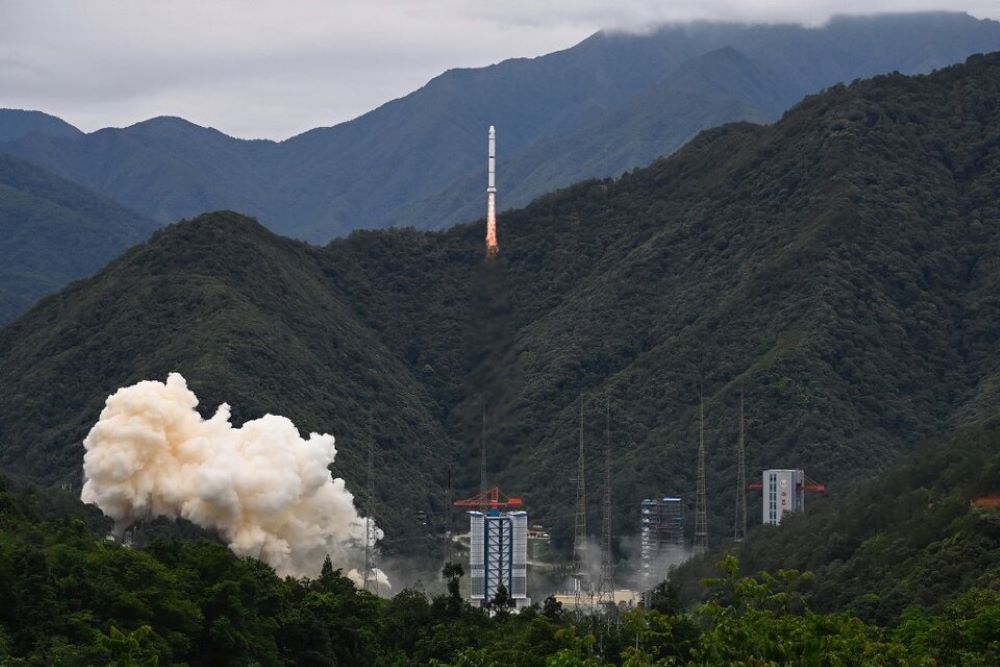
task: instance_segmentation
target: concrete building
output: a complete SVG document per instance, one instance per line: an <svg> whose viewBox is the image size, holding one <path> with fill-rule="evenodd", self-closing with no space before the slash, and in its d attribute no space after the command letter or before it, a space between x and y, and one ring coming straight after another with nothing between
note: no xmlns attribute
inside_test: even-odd
<svg viewBox="0 0 1000 667"><path fill-rule="evenodd" d="M771 469L763 471L762 477L763 505L763 524L779 525L785 512L803 510L806 487L806 482L803 470L799 469Z"/></svg>

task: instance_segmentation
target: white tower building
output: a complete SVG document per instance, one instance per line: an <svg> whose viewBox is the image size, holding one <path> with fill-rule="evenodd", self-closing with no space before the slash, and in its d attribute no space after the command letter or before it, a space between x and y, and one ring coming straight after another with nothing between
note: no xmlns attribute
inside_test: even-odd
<svg viewBox="0 0 1000 667"><path fill-rule="evenodd" d="M763 471L762 487L763 493L763 524L779 525L784 512L799 511L804 510L805 485L805 476L802 469L771 469Z"/></svg>

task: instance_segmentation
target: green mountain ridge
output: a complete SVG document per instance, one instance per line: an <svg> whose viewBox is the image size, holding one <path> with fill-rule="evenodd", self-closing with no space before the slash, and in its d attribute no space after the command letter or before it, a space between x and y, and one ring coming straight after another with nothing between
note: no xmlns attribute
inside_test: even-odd
<svg viewBox="0 0 1000 667"><path fill-rule="evenodd" d="M532 518L551 528L558 548L571 536L579 399L585 399L584 439L591 461L600 461L606 400L611 408L616 533L634 532L640 498L673 493L693 501L698 390L706 397L710 528L713 538L731 533L735 478L735 409L739 386L746 386L749 427L748 468L799 467L835 487L895 460L919 441L996 413L999 361L1000 214L994 195L1000 183L1000 54L990 54L928 76L881 76L807 98L772 126L730 125L703 133L673 156L614 180L583 182L500 216L500 257L484 262L481 225L463 225L444 232L361 231L321 249L278 237L236 213L211 214L170 227L97 274L53 296L0 333L0 466L44 481L78 481L82 437L114 387L180 370L209 412L222 400L232 404L236 422L268 412L287 415L304 431L330 431L339 439L336 472L361 489L367 408L371 406L380 453L376 481L391 551L429 554L443 526L444 483L452 466L458 495L478 488L480 419L485 406L488 469L491 480L524 499ZM600 466L591 466L589 487L596 490Z"/></svg>
<svg viewBox="0 0 1000 667"><path fill-rule="evenodd" d="M143 240L157 228L156 224L108 199L23 161L0 153L0 323L8 321L26 310L46 294L59 290L68 282L91 274L129 247Z"/></svg>

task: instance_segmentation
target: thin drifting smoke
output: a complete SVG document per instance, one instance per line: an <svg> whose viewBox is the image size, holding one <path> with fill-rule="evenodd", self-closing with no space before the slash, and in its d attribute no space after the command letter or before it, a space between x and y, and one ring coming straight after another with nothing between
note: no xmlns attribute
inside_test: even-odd
<svg viewBox="0 0 1000 667"><path fill-rule="evenodd" d="M361 563L366 536L365 519L359 515L343 479L332 479L328 469L336 455L333 436L313 433L304 440L291 420L270 414L235 428L230 423L230 407L223 403L210 419L204 420L195 409L199 401L180 374L171 373L165 383L147 380L118 390L108 398L99 419L85 439L83 502L96 505L113 520L119 533L136 521L148 517L184 518L219 533L238 556L252 556L270 564L280 576L317 576L327 555L357 583L363 577L350 567ZM384 575L376 573L385 586Z"/></svg>

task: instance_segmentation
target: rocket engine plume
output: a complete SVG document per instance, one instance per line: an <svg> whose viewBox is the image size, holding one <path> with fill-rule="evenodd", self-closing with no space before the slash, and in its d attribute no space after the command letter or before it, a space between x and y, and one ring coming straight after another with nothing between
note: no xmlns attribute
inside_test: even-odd
<svg viewBox="0 0 1000 667"><path fill-rule="evenodd" d="M365 521L358 513L343 479L332 479L328 467L336 455L333 436L313 433L304 440L290 419L269 414L234 428L230 423L230 407L223 403L210 419L204 420L197 411L198 400L179 373L170 373L165 383L147 380L118 390L108 398L99 419L85 439L83 502L96 505L114 521L119 532L141 518L159 516L182 517L223 536L234 554L258 558L270 564L280 576L317 576L328 553L335 566L347 568L360 563L366 537ZM357 572L348 572L351 577L361 579Z"/></svg>
<svg viewBox="0 0 1000 667"><path fill-rule="evenodd" d="M495 139L496 135L495 128L491 125L488 132L488 173L486 250L488 258L494 256L499 252L496 229L496 197L495 174Z"/></svg>

